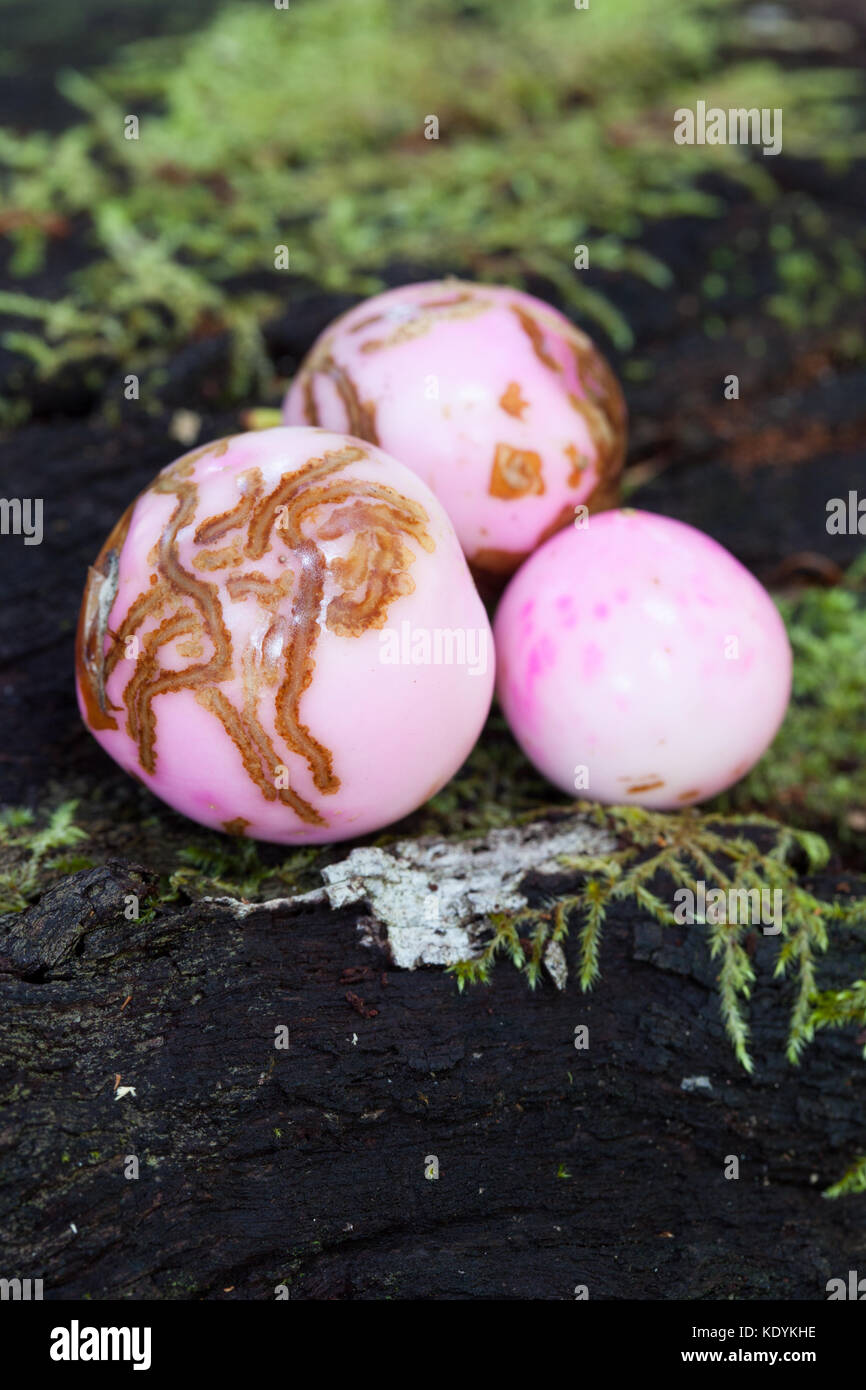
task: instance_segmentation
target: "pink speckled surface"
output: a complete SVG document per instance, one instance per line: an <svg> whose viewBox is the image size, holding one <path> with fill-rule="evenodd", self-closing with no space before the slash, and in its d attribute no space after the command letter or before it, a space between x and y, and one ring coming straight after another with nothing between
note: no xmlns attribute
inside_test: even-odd
<svg viewBox="0 0 866 1390"><path fill-rule="evenodd" d="M420 478L375 448L323 430L280 428L238 436L192 452L163 471L133 507L127 534L113 534L90 573L78 638L78 693L82 714L106 752L171 806L205 825L287 843L317 843L362 834L406 815L435 793L455 772L477 739L492 698L495 659L489 626L450 521ZM471 634L466 652L442 638L436 659L435 634L447 631ZM150 610L131 627L130 606L152 593ZM99 597L111 604L106 628L98 624ZM112 600L112 552L116 557L117 591ZM173 556L159 547L167 544L176 529ZM213 638L223 622L228 645ZM197 533L205 523L223 534ZM141 731L152 715L152 736Z"/></svg>
<svg viewBox="0 0 866 1390"><path fill-rule="evenodd" d="M494 623L498 668L497 693L513 733L538 770L564 791L604 802L674 808L707 799L740 779L766 751L783 719L790 693L792 655L782 620L767 592L731 554L704 534L674 519L623 509L593 516L584 530L572 527L552 538L523 565L504 593ZM578 768L586 768L589 786L575 785Z"/></svg>
<svg viewBox="0 0 866 1390"><path fill-rule="evenodd" d="M449 281L402 286L361 303L327 328L306 358L283 404L288 424L322 424L373 440L413 469L437 494L450 516L469 561L481 573L507 574L547 535L573 518L575 504L610 505L615 497L625 446L625 411L621 393L610 368L585 335L550 305L511 288Z"/></svg>

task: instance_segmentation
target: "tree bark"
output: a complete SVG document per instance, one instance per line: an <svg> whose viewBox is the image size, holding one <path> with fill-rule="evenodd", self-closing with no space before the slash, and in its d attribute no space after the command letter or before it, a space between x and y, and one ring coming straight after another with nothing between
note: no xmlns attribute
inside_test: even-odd
<svg viewBox="0 0 866 1390"><path fill-rule="evenodd" d="M862 1211L857 1198L828 1202L820 1194L863 1144L851 1035L820 1035L797 1070L785 1062L786 987L771 980L772 945L756 941L759 983L751 1009L756 1074L751 1079L737 1066L720 1024L713 968L700 927L665 931L625 906L608 921L601 952L602 980L589 995L545 981L534 992L509 964L497 966L491 986L459 991L442 969L398 970L360 922L369 905L334 910L318 899L242 911L228 903L195 903L136 922L123 916L129 896L145 899L155 882L146 869L117 861L67 878L34 908L2 920L0 1042L3 1091L10 1097L0 1129L2 1261L6 1274L43 1278L48 1298L273 1298L280 1284L295 1298L570 1298L584 1284L592 1298L823 1298L826 1281L863 1262ZM566 876L539 881L531 868L523 885L529 898L573 887ZM739 1179L723 1176L730 1155L739 1157ZM588 1027L588 1048L574 1047L579 1025ZM280 1028L288 1029L288 1048L274 1046ZM565 943L573 978L576 943Z"/></svg>

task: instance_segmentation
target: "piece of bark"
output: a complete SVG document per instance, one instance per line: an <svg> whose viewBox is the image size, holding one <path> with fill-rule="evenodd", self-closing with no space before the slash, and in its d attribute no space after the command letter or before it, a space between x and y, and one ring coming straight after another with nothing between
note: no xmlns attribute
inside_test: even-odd
<svg viewBox="0 0 866 1390"><path fill-rule="evenodd" d="M616 849L615 837L580 817L563 815L554 821L536 821L520 827L493 829L487 835L449 842L429 838L401 841L388 847L364 846L352 849L346 858L323 868L324 887L302 895L255 904L228 898L212 899L242 917L258 911L290 911L312 904L327 903L333 910L363 904L371 914L362 920L365 944L375 943L387 951L394 966L411 970L423 965L451 965L479 954L491 914L520 911L550 881L562 878L564 858L580 855L602 855ZM551 951L552 976L563 983L561 955ZM525 886L532 875L531 891Z"/></svg>
<svg viewBox="0 0 866 1390"><path fill-rule="evenodd" d="M87 934L109 918L122 915L132 899L139 901L155 888L156 876L145 869L112 861L103 866L80 872L47 891L36 905L19 916L7 916L0 924L0 961L7 970L23 978L40 978L55 970L84 947Z"/></svg>
<svg viewBox="0 0 866 1390"><path fill-rule="evenodd" d="M153 921L129 921L118 908L137 869L108 865L80 952L61 950L34 978L0 977L0 1082L6 1101L0 1126L0 1256L5 1271L45 1279L45 1297L273 1298L280 1284L295 1298L569 1298L585 1283L592 1298L824 1298L826 1281L862 1264L862 1201L827 1202L820 1194L863 1146L862 1061L851 1033L820 1035L796 1070L783 1058L790 987L771 978L775 944L759 936L751 1016L755 1077L741 1071L722 1032L712 963L701 928L662 929L624 902L605 925L599 985L586 996L575 987L576 940L565 942L571 980L563 992L543 983L533 992L513 967L497 967L491 987L459 991L442 969L399 970L358 932L358 906L336 910L320 900L237 911L214 902L162 908ZM40 920L43 940L55 940L54 920L80 919L84 875L75 875L28 913L3 923L7 955L20 953ZM858 946L839 937L827 963L840 979L854 978ZM723 1177L730 1154L741 1162L738 1181ZM589 1049L574 1048L579 1025L589 1028ZM424 1178L435 1156L439 1180ZM274 1047L285 1026L289 1047Z"/></svg>

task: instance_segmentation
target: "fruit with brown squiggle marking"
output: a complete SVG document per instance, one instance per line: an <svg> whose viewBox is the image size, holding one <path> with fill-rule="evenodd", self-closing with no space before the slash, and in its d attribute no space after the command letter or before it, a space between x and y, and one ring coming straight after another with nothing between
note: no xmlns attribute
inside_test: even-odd
<svg viewBox="0 0 866 1390"><path fill-rule="evenodd" d="M85 722L108 753L171 806L207 826L286 843L317 843L363 834L410 813L453 775L473 745L488 712L495 670L490 629L453 529L440 504L419 478L380 450L355 438L318 429L279 428L222 439L182 457L161 472L114 527L88 576L75 648L79 701Z"/></svg>
<svg viewBox="0 0 866 1390"><path fill-rule="evenodd" d="M306 358L283 404L285 422L335 427L380 445L419 474L444 504L475 574L500 582L554 531L574 519L579 504L594 512L616 504L626 438L625 404L615 376L590 339L561 313L533 296L505 287L451 280L403 286L362 302L327 328Z"/></svg>

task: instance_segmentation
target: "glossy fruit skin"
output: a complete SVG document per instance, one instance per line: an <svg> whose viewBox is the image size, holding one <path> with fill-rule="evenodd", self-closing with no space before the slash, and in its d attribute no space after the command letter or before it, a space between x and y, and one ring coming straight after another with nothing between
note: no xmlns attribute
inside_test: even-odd
<svg viewBox="0 0 866 1390"><path fill-rule="evenodd" d="M283 404L286 423L327 425L375 442L417 472L444 503L475 575L500 585L545 538L573 520L578 504L595 511L616 504L626 439L626 413L622 394L612 371L591 340L559 312L531 295L507 287L448 280L403 286L364 301L329 325L304 360Z"/></svg>
<svg viewBox="0 0 866 1390"><path fill-rule="evenodd" d="M676 520L640 511L617 509L590 518L585 529L570 528L551 539L527 561L508 586L495 617L499 699L513 733L538 770L565 792L603 802L671 809L706 800L739 780L767 750L781 724L790 696L792 659L785 626L768 593L733 556L708 536Z"/></svg>
<svg viewBox="0 0 866 1390"><path fill-rule="evenodd" d="M380 828L414 810L448 781L472 748L488 712L495 676L490 627L450 522L436 499L413 473L374 447L329 431L280 427L215 441L176 460L136 499L112 531L89 574L76 643L77 689L83 719L110 757L175 809L210 828L290 844L332 842ZM415 639L447 630L467 638L438 644Z"/></svg>

